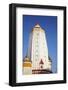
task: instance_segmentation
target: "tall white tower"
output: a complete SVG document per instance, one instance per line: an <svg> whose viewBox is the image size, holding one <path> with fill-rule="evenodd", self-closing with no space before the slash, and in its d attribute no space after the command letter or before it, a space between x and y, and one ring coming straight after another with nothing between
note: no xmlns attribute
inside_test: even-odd
<svg viewBox="0 0 68 90"><path fill-rule="evenodd" d="M48 49L47 44L45 31L41 28L39 24L36 24L31 33L30 32L29 43L28 50L28 54L27 54L30 59L32 62L32 70L34 71L45 70L49 70L50 72L51 68L51 63L48 56Z"/></svg>

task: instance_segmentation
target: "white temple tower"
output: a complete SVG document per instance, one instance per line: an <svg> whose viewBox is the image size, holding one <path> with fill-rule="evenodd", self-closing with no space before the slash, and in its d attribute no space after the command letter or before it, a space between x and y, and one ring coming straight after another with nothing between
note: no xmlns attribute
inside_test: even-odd
<svg viewBox="0 0 68 90"><path fill-rule="evenodd" d="M32 70L34 74L35 72L38 73L35 71L43 70L47 70L51 71L51 60L50 62L48 55L49 57L48 53L48 49L47 44L46 35L45 31L41 28L39 24L36 24L31 33L30 34L29 41L28 52L27 57L29 57L32 62Z"/></svg>

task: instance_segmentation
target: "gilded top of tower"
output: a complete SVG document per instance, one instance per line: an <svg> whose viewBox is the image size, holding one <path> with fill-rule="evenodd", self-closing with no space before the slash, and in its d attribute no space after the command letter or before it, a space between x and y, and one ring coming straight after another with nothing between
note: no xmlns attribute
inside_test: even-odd
<svg viewBox="0 0 68 90"><path fill-rule="evenodd" d="M36 31L35 30L34 28L39 28L38 31L40 31L44 32L44 31L39 24L36 24L34 27L32 31Z"/></svg>
<svg viewBox="0 0 68 90"><path fill-rule="evenodd" d="M41 25L37 24L36 23L35 28L40 28L40 26Z"/></svg>
<svg viewBox="0 0 68 90"><path fill-rule="evenodd" d="M26 56L23 63L23 67L32 67L32 64L29 58Z"/></svg>
<svg viewBox="0 0 68 90"><path fill-rule="evenodd" d="M25 57L24 60L24 62L31 62L29 58L27 57Z"/></svg>

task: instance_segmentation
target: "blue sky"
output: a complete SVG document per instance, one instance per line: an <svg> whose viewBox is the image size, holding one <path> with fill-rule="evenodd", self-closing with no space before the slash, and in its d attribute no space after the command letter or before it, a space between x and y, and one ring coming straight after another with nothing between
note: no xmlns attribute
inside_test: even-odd
<svg viewBox="0 0 68 90"><path fill-rule="evenodd" d="M45 30L46 34L47 43L48 47L48 53L52 60L52 72L55 72L53 73L57 72L57 16L38 16L34 15L36 16L32 15L23 15L23 21L22 19L23 25L23 37L24 37L23 41L24 45L23 48L24 58L26 56L28 45L29 39L29 35L32 29L37 23Z"/></svg>

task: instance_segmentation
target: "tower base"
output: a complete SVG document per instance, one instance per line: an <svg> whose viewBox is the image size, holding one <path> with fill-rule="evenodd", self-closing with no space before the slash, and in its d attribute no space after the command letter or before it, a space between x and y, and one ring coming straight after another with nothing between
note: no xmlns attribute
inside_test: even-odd
<svg viewBox="0 0 68 90"><path fill-rule="evenodd" d="M44 69L42 70L37 69L37 71L35 68L33 71L32 69L32 74L48 74L52 73L52 71Z"/></svg>

